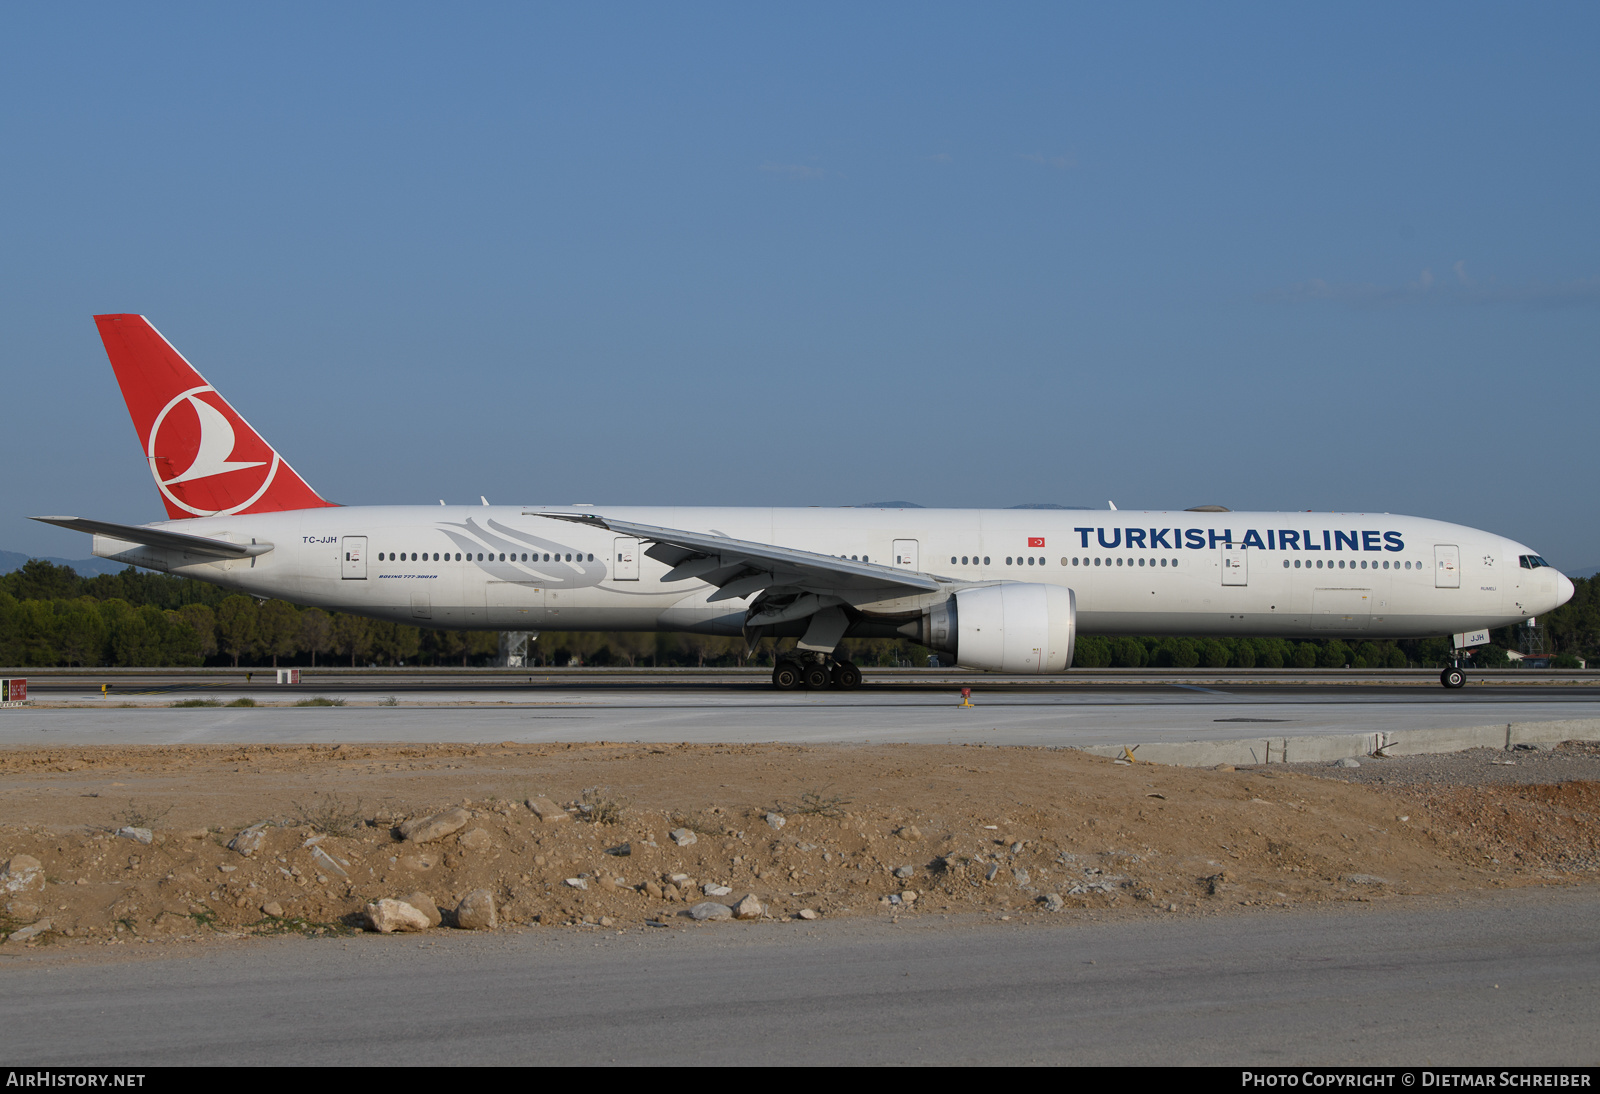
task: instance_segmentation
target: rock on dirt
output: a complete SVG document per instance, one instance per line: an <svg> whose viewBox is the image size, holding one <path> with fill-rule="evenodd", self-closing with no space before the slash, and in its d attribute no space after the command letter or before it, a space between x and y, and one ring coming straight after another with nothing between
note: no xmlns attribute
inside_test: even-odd
<svg viewBox="0 0 1600 1094"><path fill-rule="evenodd" d="M669 831L669 837L680 847L690 846L698 843L698 838L695 832L686 828L679 828Z"/></svg>
<svg viewBox="0 0 1600 1094"><path fill-rule="evenodd" d="M528 799L526 803L528 808L542 823L554 823L571 820L570 816L565 810L549 799L542 797L534 797Z"/></svg>
<svg viewBox="0 0 1600 1094"><path fill-rule="evenodd" d="M400 899L405 903L420 911L427 919L430 927L439 927L442 921L442 917L437 904L429 895L420 891L414 891L404 895Z"/></svg>
<svg viewBox="0 0 1600 1094"><path fill-rule="evenodd" d="M1048 912L1060 912L1066 907L1065 902L1060 895L1052 893L1039 898L1044 910Z"/></svg>
<svg viewBox="0 0 1600 1094"><path fill-rule="evenodd" d="M466 809L459 807L430 816L408 820L399 826L400 834L405 841L421 844L436 841L461 829L471 820L471 815Z"/></svg>
<svg viewBox="0 0 1600 1094"><path fill-rule="evenodd" d="M153 841L153 833L151 829L143 827L125 826L117 830L115 834L119 837L145 845L150 845Z"/></svg>
<svg viewBox="0 0 1600 1094"><path fill-rule="evenodd" d="M819 918L819 913L813 909L809 908L805 908L800 910L796 913L797 917L803 920L811 921Z"/></svg>
<svg viewBox="0 0 1600 1094"><path fill-rule="evenodd" d="M768 812L765 816L765 822L773 829L781 829L787 822L786 817L775 812Z"/></svg>
<svg viewBox="0 0 1600 1094"><path fill-rule="evenodd" d="M907 879L913 877L915 873L915 868L910 865L903 865L894 869L894 876L899 879Z"/></svg>
<svg viewBox="0 0 1600 1094"><path fill-rule="evenodd" d="M695 905L688 910L691 917L698 921L730 919L735 917L735 910L722 902L706 901Z"/></svg>
<svg viewBox="0 0 1600 1094"><path fill-rule="evenodd" d="M311 854L313 862L321 869L338 875L348 879L349 875L345 868L349 865L348 861L337 859L320 847L313 847Z"/></svg>
<svg viewBox="0 0 1600 1094"><path fill-rule="evenodd" d="M45 919L10 933L7 940L11 942L26 942L52 929L52 920Z"/></svg>
<svg viewBox="0 0 1600 1094"><path fill-rule="evenodd" d="M268 917L280 919L284 917L284 911L280 903L276 901L269 901L261 906L262 913Z"/></svg>
<svg viewBox="0 0 1600 1094"><path fill-rule="evenodd" d="M753 893L742 898L733 908L734 917L742 920L760 918L764 912L763 906L759 900Z"/></svg>
<svg viewBox="0 0 1600 1094"><path fill-rule="evenodd" d="M471 851L483 851L492 848L492 840L488 833L482 828L474 828L464 833L457 838L457 843L461 848Z"/></svg>
<svg viewBox="0 0 1600 1094"><path fill-rule="evenodd" d="M1359 761L1353 758L1346 757L1336 761L1334 767L1346 769L1359 768L1361 765Z"/></svg>
<svg viewBox="0 0 1600 1094"><path fill-rule="evenodd" d="M0 878L3 882L3 888L6 893L16 893L40 891L44 889L46 881L41 862L32 856L23 853L12 857L7 864L4 873Z"/></svg>
<svg viewBox="0 0 1600 1094"><path fill-rule="evenodd" d="M498 927L496 907L492 893L486 889L478 889L467 894L461 901L456 910L456 924L460 929L477 930L492 930Z"/></svg>
<svg viewBox="0 0 1600 1094"><path fill-rule="evenodd" d="M368 905L364 909L369 929L381 933L410 932L425 931L430 925L428 917L421 911L406 902L389 898L384 898Z"/></svg>
<svg viewBox="0 0 1600 1094"><path fill-rule="evenodd" d="M228 848L243 856L248 857L264 847L267 837L268 824L264 822L259 824L253 825L238 832L228 844Z"/></svg>

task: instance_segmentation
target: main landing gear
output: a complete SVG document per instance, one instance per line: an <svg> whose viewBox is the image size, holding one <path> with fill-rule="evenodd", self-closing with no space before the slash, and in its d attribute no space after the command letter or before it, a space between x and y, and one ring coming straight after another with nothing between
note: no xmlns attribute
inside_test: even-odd
<svg viewBox="0 0 1600 1094"><path fill-rule="evenodd" d="M779 661L773 672L772 681L775 687L786 690L799 688L818 689L834 687L844 690L856 688L861 684L862 676L860 670L850 661L837 661L819 656L812 659L800 660L789 657Z"/></svg>

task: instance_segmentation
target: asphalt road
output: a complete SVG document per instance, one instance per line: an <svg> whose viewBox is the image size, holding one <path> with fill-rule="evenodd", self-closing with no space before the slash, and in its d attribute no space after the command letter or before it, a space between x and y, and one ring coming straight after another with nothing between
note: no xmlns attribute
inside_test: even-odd
<svg viewBox="0 0 1600 1094"><path fill-rule="evenodd" d="M14 1065L302 1064L306 1065L621 1064L653 1065L844 1064L1594 1065L1600 1052L1600 893L1591 887L1348 906L1325 912L1285 911L1199 916L1147 913L1103 923L1063 916L1015 920L702 924L620 934L593 929L534 928L517 933L262 940L195 948L120 946L131 960L101 964L108 950L0 951L0 1042Z"/></svg>

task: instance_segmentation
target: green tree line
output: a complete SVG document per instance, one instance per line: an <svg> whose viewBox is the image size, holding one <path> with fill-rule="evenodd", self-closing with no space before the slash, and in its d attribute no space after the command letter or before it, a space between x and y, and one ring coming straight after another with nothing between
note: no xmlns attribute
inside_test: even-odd
<svg viewBox="0 0 1600 1094"><path fill-rule="evenodd" d="M128 570L85 578L69 568L33 559L18 571L0 576L0 666L159 666L487 665L498 656L498 636L492 632L466 632L421 628L236 594L193 579ZM1442 664L1449 652L1446 638L1405 641L1290 640L1274 638L1079 637L1074 663L1076 667L1271 668L1432 666ZM591 665L722 666L769 663L794 641L764 641L748 656L743 639L684 634L615 632L545 632L529 646L529 663L542 666ZM1595 579L1576 579L1573 601L1539 620L1558 668L1600 654L1600 587ZM840 652L864 667L926 666L928 650L902 639L848 639ZM1475 663L1487 666L1507 665L1506 651L1519 648L1519 627L1494 631L1494 644L1476 652Z"/></svg>

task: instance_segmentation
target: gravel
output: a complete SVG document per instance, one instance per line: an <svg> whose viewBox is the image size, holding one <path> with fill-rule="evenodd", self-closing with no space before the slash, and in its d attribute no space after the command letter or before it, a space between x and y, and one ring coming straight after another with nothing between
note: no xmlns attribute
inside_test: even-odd
<svg viewBox="0 0 1600 1094"><path fill-rule="evenodd" d="M1461 752L1405 756L1390 758L1360 757L1360 768L1340 768L1334 761L1286 765L1291 769L1325 778L1391 788L1422 786L1550 785L1573 781L1600 781L1600 741L1566 741L1547 751L1480 748Z"/></svg>

